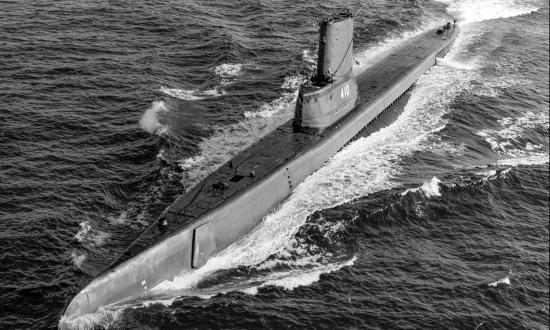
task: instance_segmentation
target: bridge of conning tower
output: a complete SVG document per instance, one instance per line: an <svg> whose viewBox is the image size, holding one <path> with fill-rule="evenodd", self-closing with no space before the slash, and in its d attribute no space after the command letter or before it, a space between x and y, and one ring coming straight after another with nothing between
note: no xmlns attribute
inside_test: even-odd
<svg viewBox="0 0 550 330"><path fill-rule="evenodd" d="M345 10L320 21L317 72L307 83L301 86L297 101L293 126L296 132L314 133L329 127L340 119L354 107L357 97L357 84L353 75L353 21L354 16L349 10Z"/></svg>

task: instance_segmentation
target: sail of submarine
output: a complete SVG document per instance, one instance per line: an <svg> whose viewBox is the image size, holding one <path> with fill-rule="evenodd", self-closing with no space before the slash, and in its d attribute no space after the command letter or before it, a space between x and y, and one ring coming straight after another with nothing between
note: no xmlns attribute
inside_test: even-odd
<svg viewBox="0 0 550 330"><path fill-rule="evenodd" d="M422 33L408 40L357 77L353 76L353 14L346 10L320 21L317 72L309 81L300 87L293 119L284 124L224 164L176 201L134 241L122 255L81 290L70 302L60 323L60 327L83 315L95 312L98 308L144 292L167 280L171 280L177 275L203 266L208 259L248 233L272 210L285 200L304 179L322 166L329 158L366 128L375 123L377 118L414 84L417 79L434 65L437 57L442 57L450 48L459 30L453 23Z"/></svg>

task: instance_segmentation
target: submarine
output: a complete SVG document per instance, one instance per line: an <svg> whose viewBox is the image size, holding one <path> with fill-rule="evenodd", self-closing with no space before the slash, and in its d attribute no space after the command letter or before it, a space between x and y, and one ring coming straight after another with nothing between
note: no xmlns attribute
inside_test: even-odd
<svg viewBox="0 0 550 330"><path fill-rule="evenodd" d="M356 77L353 73L353 28L355 15L347 9L320 20L317 68L315 74L299 88L293 119L280 126L228 161L187 192L176 199L117 259L90 282L70 301L59 324L63 329L72 321L105 306L145 292L166 280L172 280L175 276L201 267L214 255L249 233L272 210L282 203L303 180L322 166L332 156L349 142L361 136L365 136L395 120L399 114L388 110L411 89L417 79L436 63L436 59L446 55L460 30L455 21L419 34L405 42Z"/></svg>

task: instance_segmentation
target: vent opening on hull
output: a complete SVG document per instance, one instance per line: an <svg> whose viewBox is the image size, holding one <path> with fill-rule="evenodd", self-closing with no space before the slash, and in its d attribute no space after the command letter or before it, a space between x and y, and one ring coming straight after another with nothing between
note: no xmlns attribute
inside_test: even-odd
<svg viewBox="0 0 550 330"><path fill-rule="evenodd" d="M245 176L240 175L236 175L234 176L229 180L232 182L238 182L242 180Z"/></svg>

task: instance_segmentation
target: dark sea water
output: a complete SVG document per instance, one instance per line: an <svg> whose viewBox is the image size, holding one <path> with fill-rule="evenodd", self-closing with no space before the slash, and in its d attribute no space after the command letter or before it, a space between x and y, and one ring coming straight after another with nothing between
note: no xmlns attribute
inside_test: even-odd
<svg viewBox="0 0 550 330"><path fill-rule="evenodd" d="M210 260L203 268L166 282L149 295L105 307L68 324L72 328L94 329L277 328L353 329L358 328L549 329L549 15L548 0L389 1L374 0L365 7L355 21L355 55L358 74L406 38L457 16L463 29L450 53L418 81L399 120L377 133L349 144L300 185L280 207L267 216L255 231ZM298 85L314 71L317 41L316 20L342 7L359 9L359 1L126 1L19 1L0 1L0 329L56 328L69 301L94 275L117 257L133 239L179 195L228 159L291 117Z"/></svg>

